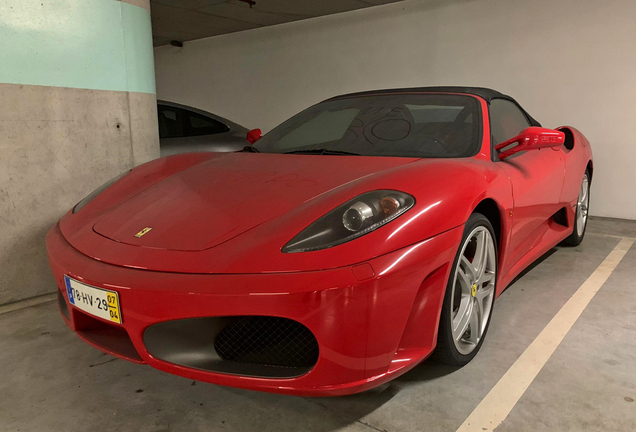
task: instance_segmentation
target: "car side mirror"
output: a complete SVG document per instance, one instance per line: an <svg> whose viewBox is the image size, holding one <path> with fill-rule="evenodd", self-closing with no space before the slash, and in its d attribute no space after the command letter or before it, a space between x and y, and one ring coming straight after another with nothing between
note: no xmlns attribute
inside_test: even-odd
<svg viewBox="0 0 636 432"><path fill-rule="evenodd" d="M248 132L246 138L249 144L253 144L259 140L262 136L262 132L261 130L257 128L258 129L253 129Z"/></svg>
<svg viewBox="0 0 636 432"><path fill-rule="evenodd" d="M499 153L499 159L502 160L516 153L529 150L535 150L552 147L557 147L564 144L565 138L564 132L540 127L528 127L515 137L496 145L495 148ZM509 147L515 144L513 147Z"/></svg>

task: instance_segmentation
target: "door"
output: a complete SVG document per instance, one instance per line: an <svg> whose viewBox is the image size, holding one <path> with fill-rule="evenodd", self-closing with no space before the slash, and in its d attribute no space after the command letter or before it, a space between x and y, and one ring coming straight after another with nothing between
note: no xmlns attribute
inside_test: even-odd
<svg viewBox="0 0 636 432"><path fill-rule="evenodd" d="M517 153L496 163L508 176L512 184L513 200L512 228L508 248L508 265L514 265L539 242L548 228L548 221L561 207L560 198L563 185L565 164L563 151L559 148L548 148ZM490 104L491 136L495 145L517 135L530 124L525 114L515 103L505 99L493 99Z"/></svg>

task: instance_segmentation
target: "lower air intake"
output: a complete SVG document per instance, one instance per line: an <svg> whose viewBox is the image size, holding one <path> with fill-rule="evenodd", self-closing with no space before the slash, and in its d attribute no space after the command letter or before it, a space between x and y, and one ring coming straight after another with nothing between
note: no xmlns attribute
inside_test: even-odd
<svg viewBox="0 0 636 432"><path fill-rule="evenodd" d="M145 346L151 355L161 360L183 366L206 371L245 376L271 378L288 378L297 377L307 373L312 369L318 360L319 350L317 340L308 328L294 320L268 316L227 316L225 317L203 317L168 321L152 325L145 330L143 338Z"/></svg>

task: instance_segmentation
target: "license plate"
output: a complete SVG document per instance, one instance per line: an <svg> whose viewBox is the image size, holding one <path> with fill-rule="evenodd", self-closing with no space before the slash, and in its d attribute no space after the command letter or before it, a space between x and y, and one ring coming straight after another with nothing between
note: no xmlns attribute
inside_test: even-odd
<svg viewBox="0 0 636 432"><path fill-rule="evenodd" d="M90 314L104 319L110 321L121 324L121 317L119 304L118 293L113 291L92 287L69 277L65 275L65 281L68 298L70 303L76 307Z"/></svg>

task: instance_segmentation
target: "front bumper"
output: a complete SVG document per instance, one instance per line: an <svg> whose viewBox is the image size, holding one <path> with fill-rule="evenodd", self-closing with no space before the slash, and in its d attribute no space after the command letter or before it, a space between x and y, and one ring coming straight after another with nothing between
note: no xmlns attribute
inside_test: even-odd
<svg viewBox="0 0 636 432"><path fill-rule="evenodd" d="M377 386L407 371L429 355L435 347L439 316L449 271L462 235L462 226L429 239L358 265L320 271L264 274L215 274L211 275L157 272L110 265L83 255L67 242L56 225L49 231L46 241L50 265L57 284L62 315L68 326L87 342L106 352L131 361L147 364L161 370L192 379L223 385L265 391L316 396L352 394ZM318 361L308 373L292 378L268 378L213 372L182 366L159 359L149 352L144 342L144 331L153 324L180 319L206 317L248 316L252 315L288 318L304 325L314 334L319 346ZM86 314L68 303L64 280L65 275L96 287L117 291L120 299L122 325L114 324Z"/></svg>

